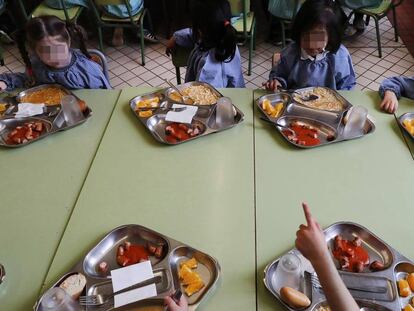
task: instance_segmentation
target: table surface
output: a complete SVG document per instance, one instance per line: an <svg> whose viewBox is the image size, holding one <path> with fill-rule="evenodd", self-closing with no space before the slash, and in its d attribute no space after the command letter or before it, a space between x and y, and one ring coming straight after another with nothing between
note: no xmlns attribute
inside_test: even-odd
<svg viewBox="0 0 414 311"><path fill-rule="evenodd" d="M376 121L376 132L364 138L309 150L299 150L289 145L272 127L259 119L260 113L256 110L253 117L253 92L248 90L222 89L245 114L245 121L235 128L176 146L164 146L155 141L130 111L128 99L151 90L147 88L124 89L111 116L112 106L97 110L103 97L87 90L79 93L94 108L94 117L83 126L19 150L0 150L1 163L19 157L21 169L2 167L1 195L3 206L13 206L0 221L0 247L9 251L0 255L0 261L8 267L9 276L0 293L0 304L8 310L25 310L32 306L47 271L44 290L77 262L108 232L119 225L134 223L142 225L201 250L217 258L222 268L222 281L218 289L200 310L257 310L283 310L282 306L265 289L262 282L264 266L293 247L296 229L303 220L300 202L306 200L323 227L342 220L357 222L367 227L409 258L414 258L414 247L409 247L402 237L411 236L408 221L414 214L409 196L413 178L413 159L393 116L377 111L379 96L373 92L343 92L353 105L365 105ZM46 172L39 157L22 156L24 149L44 155L46 147L53 144L54 151L47 155L50 168ZM18 193L4 191L17 186L31 194L17 201ZM413 101L401 100L399 114L413 109ZM28 182L44 172L49 177L39 185ZM109 102L117 100L115 93L105 94L105 102ZM58 162L67 163L62 172L57 174ZM87 137L78 135L84 126L89 128ZM23 227L29 227L33 237L27 239ZM56 189L45 196L44 188ZM401 215L407 219L406 226L401 220ZM65 134L68 139L56 139ZM69 151L76 150L76 158ZM9 243L11 234L15 243ZM22 256L34 253L27 259ZM27 209L29 204L37 209ZM28 165L34 168L27 172Z"/></svg>
<svg viewBox="0 0 414 311"><path fill-rule="evenodd" d="M95 92L86 90L75 92L78 96L86 101L93 111L93 116L85 123L68 131L57 133L40 141L21 148L11 149L0 148L0 201L1 216L0 221L0 262L5 266L6 274L5 282L0 285L0 310L30 310L38 294L62 235L95 154L120 92L116 91L105 91Z"/></svg>

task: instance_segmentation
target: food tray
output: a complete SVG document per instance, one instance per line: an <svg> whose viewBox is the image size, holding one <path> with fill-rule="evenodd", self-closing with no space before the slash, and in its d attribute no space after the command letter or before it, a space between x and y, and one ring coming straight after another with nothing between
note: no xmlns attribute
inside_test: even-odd
<svg viewBox="0 0 414 311"><path fill-rule="evenodd" d="M343 135L344 126L344 118L353 106L337 92L330 90L338 100L344 103L345 110L336 112L311 108L296 102L291 94L282 92L265 95L256 100L256 104L260 111L265 115L267 119L271 121L284 138L291 144L297 147L306 149L318 147L338 142L359 138L360 136L350 138ZM320 144L309 146L302 145L294 142L289 139L287 134L281 126L287 126L292 121L298 122L318 128L329 129L328 131L319 131L321 143ZM283 102L283 109L277 118L270 117L262 108L262 104L265 99L269 100L273 106L277 103ZM364 136L375 132L375 125L370 116L368 116L364 130ZM300 89L294 92L308 91L312 88ZM330 138L326 139L329 132ZM278 127L277 123L282 125Z"/></svg>
<svg viewBox="0 0 414 311"><path fill-rule="evenodd" d="M92 116L92 110L78 97L69 90L66 89L60 85L56 84L47 84L34 87L18 93L15 99L15 102L11 104L4 115L0 117L0 146L12 148L22 147L54 133L75 127L83 123ZM83 113L84 118L75 124L68 127L64 121L62 127L58 127L53 123L58 116L60 111L60 105L56 105L46 106L45 113L41 115L37 115L32 117L16 118L13 116L17 110L17 106L23 97L34 92L48 87L59 88L69 95L73 95L77 100L85 106ZM12 126L17 126L33 120L38 120L43 122L47 127L47 131L38 138L21 144L7 144L5 140Z"/></svg>
<svg viewBox="0 0 414 311"><path fill-rule="evenodd" d="M120 310L130 310L131 308L152 305L162 306L164 297L172 294L176 289L180 288L185 296L183 288L180 284L178 273L179 266L182 261L195 257L199 264L196 271L200 276L205 284L201 290L190 297L186 297L188 301L190 311L193 311L209 297L217 286L221 273L221 269L219 264L216 259L206 254L183 243L170 238L152 230L139 225L130 224L118 227L110 232L95 246L87 253L85 257L59 279L52 287L58 286L69 276L76 273L82 273L87 279L86 287L81 295L112 294L112 286L110 272L103 273L98 270L98 264L105 260L109 265L109 269L113 269L122 268L116 263L116 258L118 246L128 241L134 244L146 245L148 242L163 246L163 251L162 256L158 259L152 256L150 257L155 277L160 274L162 281L156 285L158 296L133 303L117 309ZM84 310L102 311L113 310L113 298L109 302L101 306L88 306ZM34 306L34 311L40 311L40 306L42 298L41 296Z"/></svg>
<svg viewBox="0 0 414 311"><path fill-rule="evenodd" d="M358 237L362 239L362 245L368 253L370 257L370 261L379 260L384 264L384 270L373 272L366 268L365 270L359 273L350 272L339 270L341 276L346 285L350 286L354 285L363 286L380 286L387 289L387 293L371 293L354 290L350 290L351 294L357 301L360 307L366 307L375 310L383 311L401 310L408 304L409 300L412 296L405 298L399 297L397 285L397 280L401 279L409 273L414 272L414 263L401 254L366 228L358 224L350 222L339 222L332 225L324 230L325 239L330 249L332 249L333 241L336 235L341 234L344 239L352 240L353 238ZM321 289L313 287L310 279L305 277L301 279L302 291L308 296L312 303L309 307L302 309L308 311L316 311L319 307L328 305L326 299ZM266 287L287 309L292 311L297 310L290 307L281 300L272 283L280 257L268 264L264 271L264 283ZM289 251L297 254L301 258L302 264L306 271L312 273L313 269L308 261L301 254L296 248Z"/></svg>
<svg viewBox="0 0 414 311"><path fill-rule="evenodd" d="M400 127L404 129L404 130L407 134L409 136L413 139L414 139L414 137L406 128L403 124L403 121L409 119L409 120L413 120L414 118L414 112L410 112L402 115L398 118L398 120Z"/></svg>
<svg viewBox="0 0 414 311"><path fill-rule="evenodd" d="M134 114L154 137L159 142L170 145L175 145L193 140L210 134L219 132L236 126L244 120L244 116L243 112L233 105L233 109L235 114L234 123L227 127L221 128L216 125L215 118L215 105L209 106L203 106L203 109L199 109L193 119L192 126L197 125L201 130L201 134L198 135L189 139L173 143L166 140L165 128L170 122L166 122L165 118L168 111L174 103L170 101L166 95L166 90L153 93L149 93L135 97L130 100L130 108ZM140 117L136 110L136 103L142 100L147 99L157 97L160 99L160 107L153 111L153 115L149 117Z"/></svg>

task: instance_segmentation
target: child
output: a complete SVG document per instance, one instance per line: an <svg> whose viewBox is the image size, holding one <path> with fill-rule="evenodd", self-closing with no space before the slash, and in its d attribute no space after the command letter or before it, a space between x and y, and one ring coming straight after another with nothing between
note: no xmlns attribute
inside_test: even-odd
<svg viewBox="0 0 414 311"><path fill-rule="evenodd" d="M359 311L360 309L343 282L332 259L327 246L323 232L320 226L312 216L309 208L306 203L302 203L307 225L301 224L296 234L297 237L295 243L297 248L311 263L317 275L322 286L329 305L332 311Z"/></svg>
<svg viewBox="0 0 414 311"><path fill-rule="evenodd" d="M8 73L0 74L0 90L11 90L26 87L33 83L38 84L48 84L57 83L69 89L100 88L106 89L111 87L100 66L91 60L84 43L83 33L77 26L73 26L68 29L65 22L53 16L43 16L30 20L25 27L26 38L22 37L19 46L21 52L27 68L27 73ZM69 30L70 29L79 36L81 51L70 49L71 39ZM25 46L25 38L31 51L30 58L27 52Z"/></svg>
<svg viewBox="0 0 414 311"><path fill-rule="evenodd" d="M230 21L231 15L230 5L227 0L196 0L192 11L192 29L185 29L175 32L173 36L168 43L166 52L169 56L175 44L189 48L194 47L188 60L185 82L196 81L206 82L217 88L224 88L228 87L237 88L244 88L245 85L241 67L241 60L236 40L236 31L231 25Z"/></svg>
<svg viewBox="0 0 414 311"><path fill-rule="evenodd" d="M341 37L342 35L340 17L337 11L337 7L332 0L307 0L302 6L295 19L292 29L292 39L295 41L282 51L280 60L270 72L269 81L263 84L267 90L275 91L277 88L292 89L316 86L323 86L338 90L351 90L356 84L354 71L350 55L348 51L341 43Z"/></svg>
<svg viewBox="0 0 414 311"><path fill-rule="evenodd" d="M393 77L388 79L387 79L382 82L379 91L380 95L383 99L380 105L381 109L389 113L395 113L398 108L398 101L401 96L404 96L409 98L414 99L414 77L410 78L406 77Z"/></svg>

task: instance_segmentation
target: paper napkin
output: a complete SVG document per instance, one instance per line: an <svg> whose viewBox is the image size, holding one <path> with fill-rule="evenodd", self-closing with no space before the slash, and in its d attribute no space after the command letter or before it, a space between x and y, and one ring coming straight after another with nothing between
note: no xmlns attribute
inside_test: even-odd
<svg viewBox="0 0 414 311"><path fill-rule="evenodd" d="M173 122L191 124L194 117L198 109L198 107L196 106L192 106L175 104L171 107L174 108L184 108L184 110L182 111L177 112L173 111L169 111L166 116L166 121L171 122Z"/></svg>

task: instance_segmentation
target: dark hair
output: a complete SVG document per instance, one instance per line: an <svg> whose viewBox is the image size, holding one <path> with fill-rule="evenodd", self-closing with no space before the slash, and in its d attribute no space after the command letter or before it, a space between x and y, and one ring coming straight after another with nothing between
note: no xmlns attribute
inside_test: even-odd
<svg viewBox="0 0 414 311"><path fill-rule="evenodd" d="M89 58L91 58L86 48L86 43L85 45L86 37L82 28L75 24L65 22L54 16L45 15L31 19L25 26L23 31L18 36L18 46L23 59L27 68L31 69L31 64L26 47L26 42L31 49L35 49L37 42L38 42L47 36L57 36L63 42L70 44L72 38L77 37L80 50Z"/></svg>
<svg viewBox="0 0 414 311"><path fill-rule="evenodd" d="M337 1L327 0L309 0L305 1L295 17L292 28L292 38L296 43L300 45L301 39L301 35L305 32L311 30L311 29L320 25L326 27L328 38L327 50L334 53L338 50L341 44L343 32L343 29L339 11L338 13L339 8L336 4Z"/></svg>
<svg viewBox="0 0 414 311"><path fill-rule="evenodd" d="M229 62L234 58L237 44L236 30L232 26L230 22L231 14L231 10L229 2L226 0L194 0L191 10L192 14L192 31L194 41L199 43L201 48L205 50L215 49L215 57L217 61L224 62Z"/></svg>

